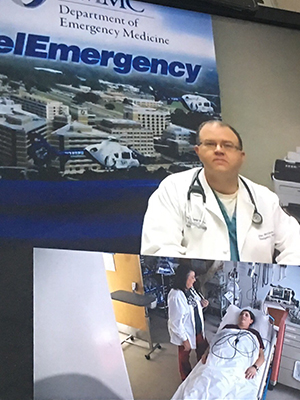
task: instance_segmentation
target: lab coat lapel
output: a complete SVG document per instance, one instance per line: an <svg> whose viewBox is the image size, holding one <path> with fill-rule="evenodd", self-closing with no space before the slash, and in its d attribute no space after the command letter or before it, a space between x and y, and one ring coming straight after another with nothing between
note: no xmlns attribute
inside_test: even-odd
<svg viewBox="0 0 300 400"><path fill-rule="evenodd" d="M206 195L206 205L205 203L206 210L212 213L219 218L222 223L226 226L226 222L225 221L223 215L216 199L215 195L210 187L207 182L204 174L204 170L203 169L199 175L199 178L203 188Z"/></svg>
<svg viewBox="0 0 300 400"><path fill-rule="evenodd" d="M254 210L254 206L251 201L248 193L240 179L239 182L239 190L237 199L236 220L237 237L239 254L241 254L248 232L252 225L252 218Z"/></svg>

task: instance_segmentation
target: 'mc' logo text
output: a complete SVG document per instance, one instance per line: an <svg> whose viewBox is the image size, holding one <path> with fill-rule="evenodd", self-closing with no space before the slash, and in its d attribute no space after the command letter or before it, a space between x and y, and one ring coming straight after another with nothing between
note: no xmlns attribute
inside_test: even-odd
<svg viewBox="0 0 300 400"><path fill-rule="evenodd" d="M140 10L139 8L139 10L133 7L132 3L131 5L131 0L94 0L96 4L101 4L101 5L117 7L123 9L129 9L135 12L140 12L138 13L144 12L144 9Z"/></svg>
<svg viewBox="0 0 300 400"><path fill-rule="evenodd" d="M131 0L85 0L85 2L90 4L92 3L101 5L106 6L110 6L122 9L129 9L135 12L141 13L144 12L144 9L138 9L134 7L131 3ZM45 2L47 0L11 0L15 3L21 6L29 8L35 8L39 6Z"/></svg>

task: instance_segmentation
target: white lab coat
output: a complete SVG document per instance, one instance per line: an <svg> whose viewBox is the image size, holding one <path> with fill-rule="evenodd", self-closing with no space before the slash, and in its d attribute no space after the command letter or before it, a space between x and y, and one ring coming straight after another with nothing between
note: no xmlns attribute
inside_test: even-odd
<svg viewBox="0 0 300 400"><path fill-rule="evenodd" d="M193 306L188 304L187 299L185 295L182 290L176 289L171 289L168 296L168 311L169 315L168 324L168 328L170 336L170 342L176 345L182 345L183 341L188 339L190 343L192 349L196 349L196 333L194 311ZM199 315L201 320L202 326L202 334L205 338L204 327L204 322L200 296L193 289L193 294L198 306Z"/></svg>
<svg viewBox="0 0 300 400"><path fill-rule="evenodd" d="M147 210L144 219L141 244L141 254L148 255L196 258L219 260L230 260L230 245L228 232L226 224L214 194L207 182L203 170L198 174L206 196L206 201L204 205L202 196L196 193L191 193L191 200L187 202L187 192L197 169L192 169L171 175L162 181L159 187L150 197ZM263 216L263 223L259 225L252 223L252 219L254 208L248 193L240 179L237 199L236 218L237 239L240 261L253 262L272 263L275 248L280 252L275 261L280 264L300 265L300 228L296 219L286 214L280 206L278 196L265 187L254 183L248 179L244 178L254 198L258 212ZM204 218L204 222L200 228L193 225L189 228L186 223L186 218L189 213L192 208L192 218L200 221Z"/></svg>

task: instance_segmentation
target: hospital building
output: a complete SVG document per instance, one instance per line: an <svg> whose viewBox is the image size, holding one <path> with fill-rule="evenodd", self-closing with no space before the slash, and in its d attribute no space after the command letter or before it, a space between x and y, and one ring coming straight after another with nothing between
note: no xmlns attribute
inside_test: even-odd
<svg viewBox="0 0 300 400"><path fill-rule="evenodd" d="M152 132L153 138L162 136L164 129L170 124L171 120L170 112L167 110L152 108L142 107L138 105L133 104L129 104L124 106L124 112L123 114L124 118L129 119L140 122L142 127L148 129Z"/></svg>
<svg viewBox="0 0 300 400"><path fill-rule="evenodd" d="M56 115L69 115L69 107L61 103L63 102L46 99L40 96L32 95L25 93L21 93L17 95L13 94L9 97L17 103L22 105L22 109L29 112L33 113L39 116L48 120L53 120Z"/></svg>
<svg viewBox="0 0 300 400"><path fill-rule="evenodd" d="M35 138L46 139L47 131L47 123L46 119L22 110L20 105L16 104L12 101L7 99L2 99L0 106L0 163L5 166L22 167L26 168L34 162L30 158L28 151L30 147L34 145Z"/></svg>
<svg viewBox="0 0 300 400"><path fill-rule="evenodd" d="M128 119L104 119L96 126L102 130L117 138L121 145L130 146L135 150L147 156L154 156L155 152L153 142L153 132L149 129L142 127L141 121L136 121Z"/></svg>
<svg viewBox="0 0 300 400"><path fill-rule="evenodd" d="M163 132L161 140L157 141L156 147L159 148L160 146L167 147L169 154L175 157L180 156L187 154L194 155L194 146L191 142L191 135L195 134L195 131L173 124L169 124Z"/></svg>
<svg viewBox="0 0 300 400"><path fill-rule="evenodd" d="M62 174L75 174L82 173L89 170L95 171L99 171L102 169L100 164L86 157L84 153L84 148L90 145L101 143L103 140L108 139L108 134L99 130L94 129L90 126L75 121L52 132L48 140L49 144L58 151L59 157L53 162L53 166L58 168Z"/></svg>

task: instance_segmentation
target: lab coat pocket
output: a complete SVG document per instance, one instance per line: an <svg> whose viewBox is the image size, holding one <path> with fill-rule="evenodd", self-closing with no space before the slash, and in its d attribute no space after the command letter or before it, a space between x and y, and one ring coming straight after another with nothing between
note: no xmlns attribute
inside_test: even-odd
<svg viewBox="0 0 300 400"><path fill-rule="evenodd" d="M202 197L201 195L193 194L190 200L186 202L185 213L185 223L187 228L195 228L205 230L207 229L207 227L205 219L205 213L206 211L204 206Z"/></svg>

